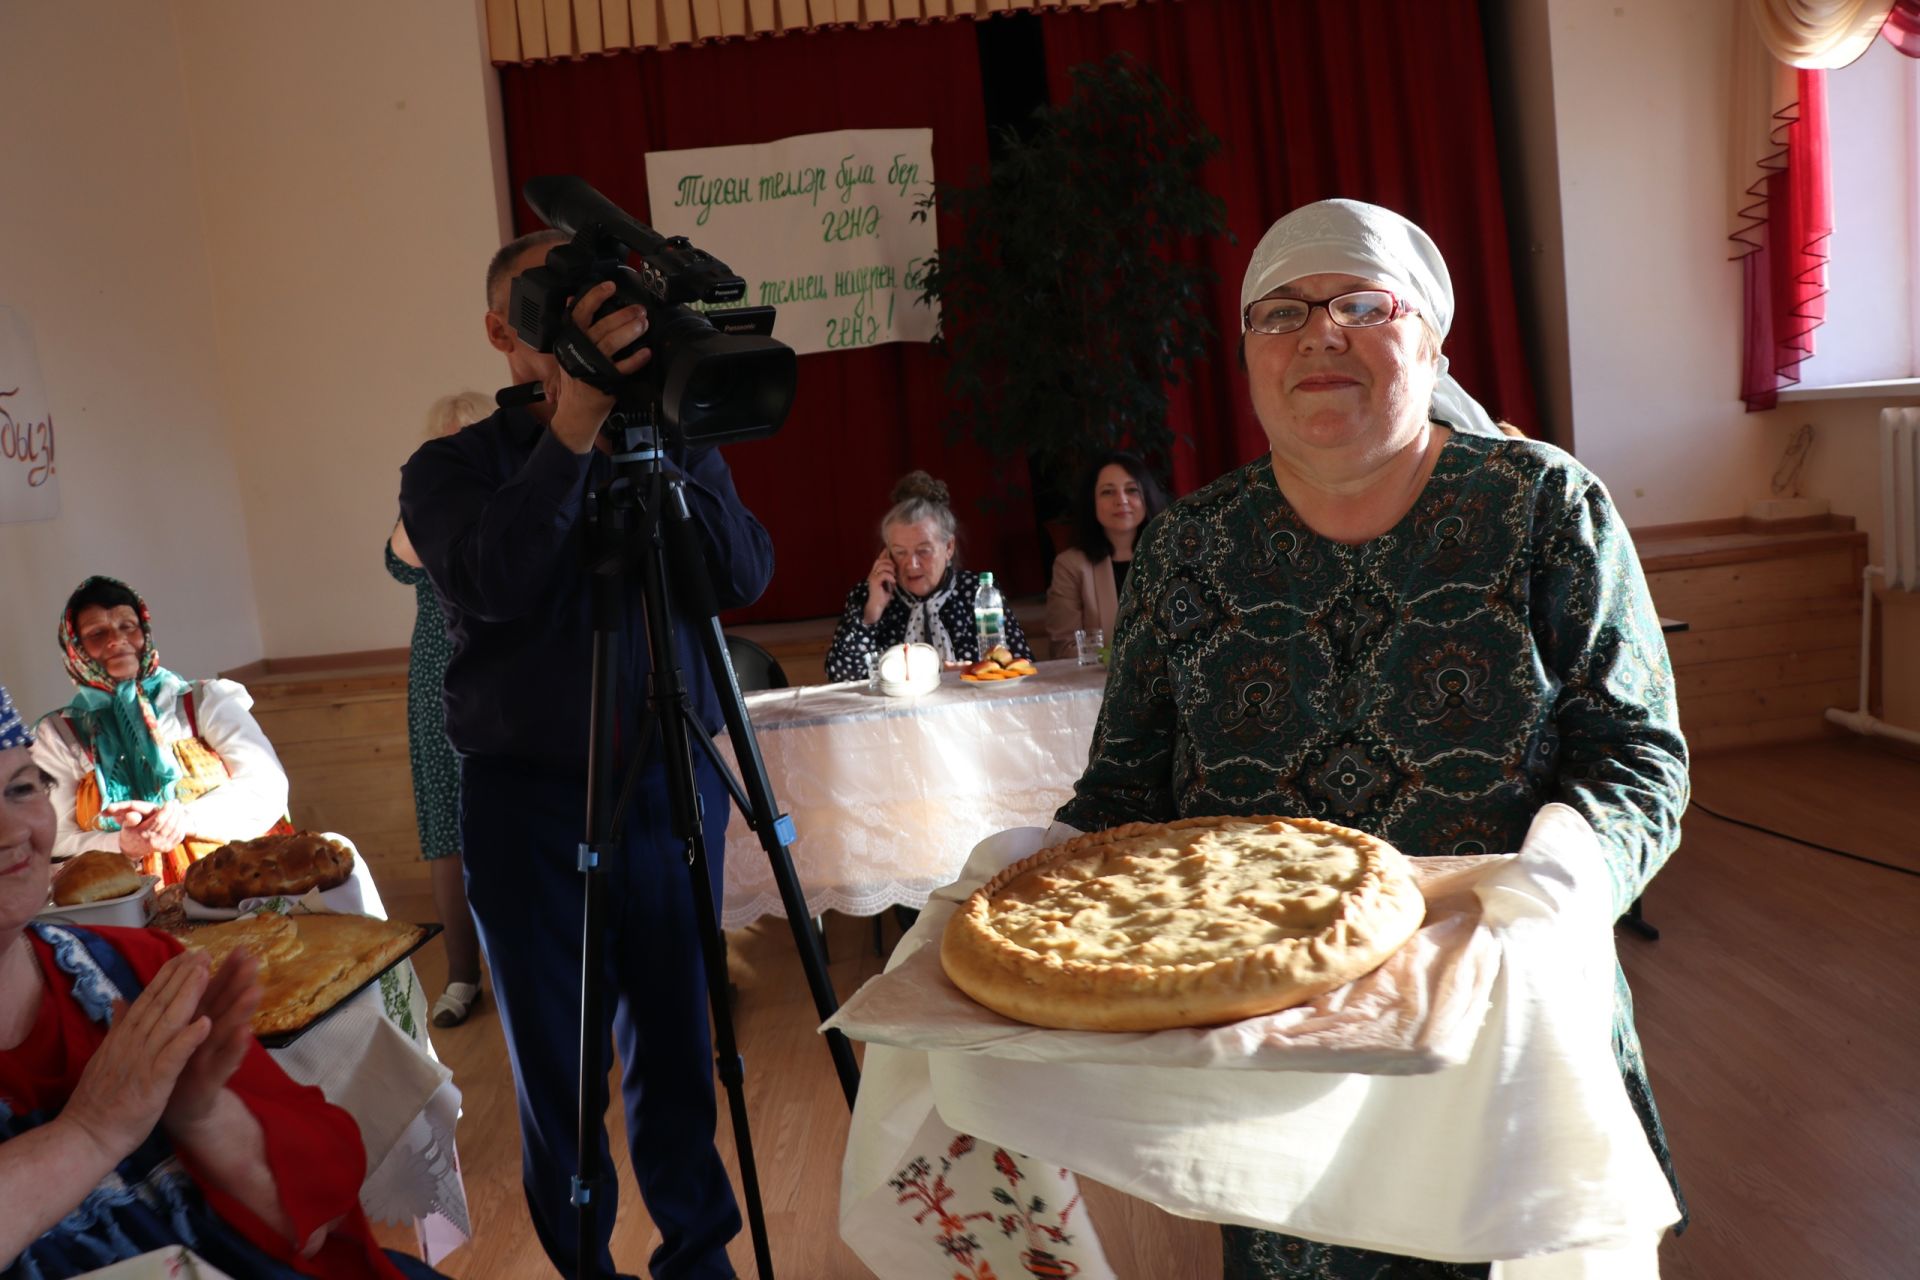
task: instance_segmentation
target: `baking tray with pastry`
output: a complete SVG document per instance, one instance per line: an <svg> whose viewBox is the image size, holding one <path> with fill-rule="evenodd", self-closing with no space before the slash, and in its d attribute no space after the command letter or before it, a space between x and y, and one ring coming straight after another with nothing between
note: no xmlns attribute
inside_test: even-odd
<svg viewBox="0 0 1920 1280"><path fill-rule="evenodd" d="M216 962L238 947L252 951L260 959L261 1003L253 1018L255 1034L267 1047L284 1047L350 1000L436 935L442 927L391 922L368 910L359 889L360 865L350 842L330 833L292 832L227 844L188 869L180 888L181 920L169 911L165 917L186 946L211 952Z"/></svg>
<svg viewBox="0 0 1920 1280"><path fill-rule="evenodd" d="M175 934L187 948L206 951L217 964L237 948L252 951L260 963L261 1002L252 1019L256 1038L267 1048L283 1048L295 1042L443 931L441 923L413 924L331 912L259 912L226 921L186 925Z"/></svg>

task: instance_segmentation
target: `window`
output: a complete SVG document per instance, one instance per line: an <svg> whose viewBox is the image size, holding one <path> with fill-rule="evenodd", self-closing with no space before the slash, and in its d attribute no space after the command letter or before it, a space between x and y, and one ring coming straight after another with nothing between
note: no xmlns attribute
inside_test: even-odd
<svg viewBox="0 0 1920 1280"><path fill-rule="evenodd" d="M1920 379L1920 59L1905 58L1888 41L1875 39L1862 57L1848 67L1828 73L1829 144L1834 228L1830 249L1825 323L1814 334L1815 354L1801 365L1796 398L1814 398L1819 389L1882 381Z"/></svg>

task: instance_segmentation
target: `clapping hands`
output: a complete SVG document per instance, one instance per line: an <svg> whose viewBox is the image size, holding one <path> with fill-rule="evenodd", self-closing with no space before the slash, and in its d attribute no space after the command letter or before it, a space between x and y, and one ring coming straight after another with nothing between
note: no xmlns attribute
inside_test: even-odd
<svg viewBox="0 0 1920 1280"><path fill-rule="evenodd" d="M158 805L142 801L126 801L103 806L102 813L120 824L119 851L138 862L150 855L177 847L188 836L186 808L174 800Z"/></svg>
<svg viewBox="0 0 1920 1280"><path fill-rule="evenodd" d="M203 1120L244 1056L251 1033L251 1014L260 1001L257 960L243 950L234 952L215 974L205 953L188 951L169 960L131 1005L117 1002L112 1027L86 1066L60 1117L83 1131L116 1163L138 1147L158 1124L177 1132Z"/></svg>

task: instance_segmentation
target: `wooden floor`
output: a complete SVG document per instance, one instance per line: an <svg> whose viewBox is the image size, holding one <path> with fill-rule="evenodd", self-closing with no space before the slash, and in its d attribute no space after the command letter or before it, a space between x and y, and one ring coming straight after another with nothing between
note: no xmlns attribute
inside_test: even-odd
<svg viewBox="0 0 1920 1280"><path fill-rule="evenodd" d="M1824 854L1695 812L1686 819L1684 844L1646 897L1647 916L1664 931L1658 943L1621 935L1653 1079L1694 1216L1693 1228L1663 1246L1663 1274L1673 1280L1900 1280L1920 1269L1920 878ZM836 1199L847 1118L783 922L769 920L731 936L752 1120L779 1275L797 1280L836 1280L870 1275L836 1238ZM1742 818L1816 823L1821 842L1882 856L1920 841L1920 762L1839 740L1810 747L1771 748L1703 762L1696 774L1702 801ZM441 1265L449 1277L519 1279L552 1274L533 1239L521 1194L512 1086L491 1004L464 1027L434 1034L467 1097L459 1144L479 1236ZM1125 1280L1209 1279L1220 1275L1218 1232L1090 1187L1088 1201L1109 1256ZM869 921L830 917L834 983L843 996L878 969ZM619 1160L624 1194L614 1253L622 1267L641 1274L656 1239ZM436 945L420 955L422 979L437 991L444 967ZM395 914L431 919L430 900L392 894ZM742 1278L756 1275L744 1234L732 1252ZM722 1151L733 1158L723 1109Z"/></svg>

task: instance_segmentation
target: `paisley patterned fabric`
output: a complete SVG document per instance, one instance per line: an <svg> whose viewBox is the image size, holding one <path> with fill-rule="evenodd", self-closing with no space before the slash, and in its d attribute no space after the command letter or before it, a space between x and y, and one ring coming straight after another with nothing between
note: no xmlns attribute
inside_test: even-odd
<svg viewBox="0 0 1920 1280"><path fill-rule="evenodd" d="M1482 1280L1490 1274L1491 1264L1455 1264L1401 1257L1369 1250L1332 1246L1242 1227L1223 1226L1223 1280Z"/></svg>
<svg viewBox="0 0 1920 1280"><path fill-rule="evenodd" d="M1561 800L1587 817L1608 854L1616 911L1625 911L1677 844L1690 786L1666 649L1631 541L1599 480L1563 451L1533 440L1453 434L1415 507L1390 531L1364 544L1340 544L1314 534L1285 499L1264 456L1174 505L1141 545L1116 622L1111 673L1086 772L1057 818L1083 830L1198 815L1265 812L1309 816L1367 830L1413 856L1515 851L1540 806ZM1621 975L1613 1039L1627 1089L1661 1164L1672 1174ZM1399 1275L1397 1271L1257 1268L1243 1256L1227 1273L1246 1276Z"/></svg>

